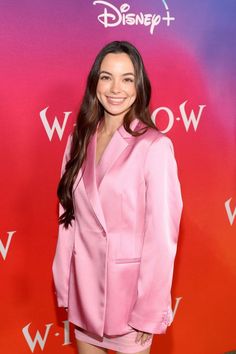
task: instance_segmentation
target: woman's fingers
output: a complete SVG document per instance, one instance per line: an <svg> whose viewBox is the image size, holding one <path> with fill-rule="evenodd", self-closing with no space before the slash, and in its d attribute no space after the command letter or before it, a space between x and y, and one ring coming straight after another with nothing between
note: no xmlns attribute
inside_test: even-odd
<svg viewBox="0 0 236 354"><path fill-rule="evenodd" d="M140 340L141 344L142 346L145 342L150 340L152 336L152 334L146 332L138 331L135 342L138 343Z"/></svg>

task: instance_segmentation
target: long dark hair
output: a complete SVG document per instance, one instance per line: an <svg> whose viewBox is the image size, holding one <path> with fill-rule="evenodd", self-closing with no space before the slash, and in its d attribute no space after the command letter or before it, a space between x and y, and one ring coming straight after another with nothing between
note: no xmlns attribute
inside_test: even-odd
<svg viewBox="0 0 236 354"><path fill-rule="evenodd" d="M123 121L124 128L132 135L137 136L142 134L150 127L158 130L152 120L149 111L149 105L151 94L151 86L140 54L136 48L130 43L126 41L113 41L105 46L97 55L88 76L85 92L78 114L75 127L73 132L69 159L65 166L65 170L58 185L57 194L60 202L65 212L59 216L59 224L64 224L65 228L68 228L74 218L73 195L73 184L86 156L87 148L90 138L95 132L97 125L104 115L104 109L98 100L96 94L96 90L99 77L99 72L102 61L107 54L112 53L126 53L130 58L134 66L135 75L136 99L130 109L125 115ZM130 123L136 117L146 125L146 130L140 133L130 130Z"/></svg>

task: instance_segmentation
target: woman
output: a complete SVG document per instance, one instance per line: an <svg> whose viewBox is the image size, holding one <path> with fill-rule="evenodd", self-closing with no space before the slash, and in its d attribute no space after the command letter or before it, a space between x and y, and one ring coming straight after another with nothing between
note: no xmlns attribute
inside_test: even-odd
<svg viewBox="0 0 236 354"><path fill-rule="evenodd" d="M62 164L62 175L58 188L58 195L60 203L59 231L57 247L53 265L53 272L58 304L68 310L68 320L74 324L79 354L99 354L111 349L119 353L149 353L154 334L164 333L173 320L170 293L182 206L181 192L173 146L170 139L159 131L151 119L148 107L150 99L151 89L141 56L135 47L126 41L115 41L105 46L97 56L88 77L86 90L72 137L68 141Z"/></svg>

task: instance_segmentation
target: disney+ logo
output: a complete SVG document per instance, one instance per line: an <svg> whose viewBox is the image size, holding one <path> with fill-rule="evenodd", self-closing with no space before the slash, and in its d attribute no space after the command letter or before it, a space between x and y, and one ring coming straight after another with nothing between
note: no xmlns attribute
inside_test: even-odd
<svg viewBox="0 0 236 354"><path fill-rule="evenodd" d="M151 34L153 34L155 27L159 25L163 22L168 26L170 26L171 22L175 20L175 17L171 16L169 8L167 4L166 0L161 0L164 7L164 15L159 14L155 14L147 13L140 12L136 14L133 12L129 13L130 5L126 3L123 4L118 8L110 2L99 0L93 2L93 5L99 5L97 4L103 5L104 9L102 14L98 15L98 21L103 24L105 28L110 27L115 27L121 25L127 25L131 26L136 25L142 25L149 28Z"/></svg>

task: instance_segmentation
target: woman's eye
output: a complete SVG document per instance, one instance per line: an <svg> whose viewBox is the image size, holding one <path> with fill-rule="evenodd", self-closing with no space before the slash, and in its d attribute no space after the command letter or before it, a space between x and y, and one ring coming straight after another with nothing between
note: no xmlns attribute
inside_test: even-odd
<svg viewBox="0 0 236 354"><path fill-rule="evenodd" d="M125 82L129 82L133 83L135 81L131 78L125 78L125 80L124 78Z"/></svg>
<svg viewBox="0 0 236 354"><path fill-rule="evenodd" d="M103 80L107 80L111 78L108 76L101 76L100 79Z"/></svg>

